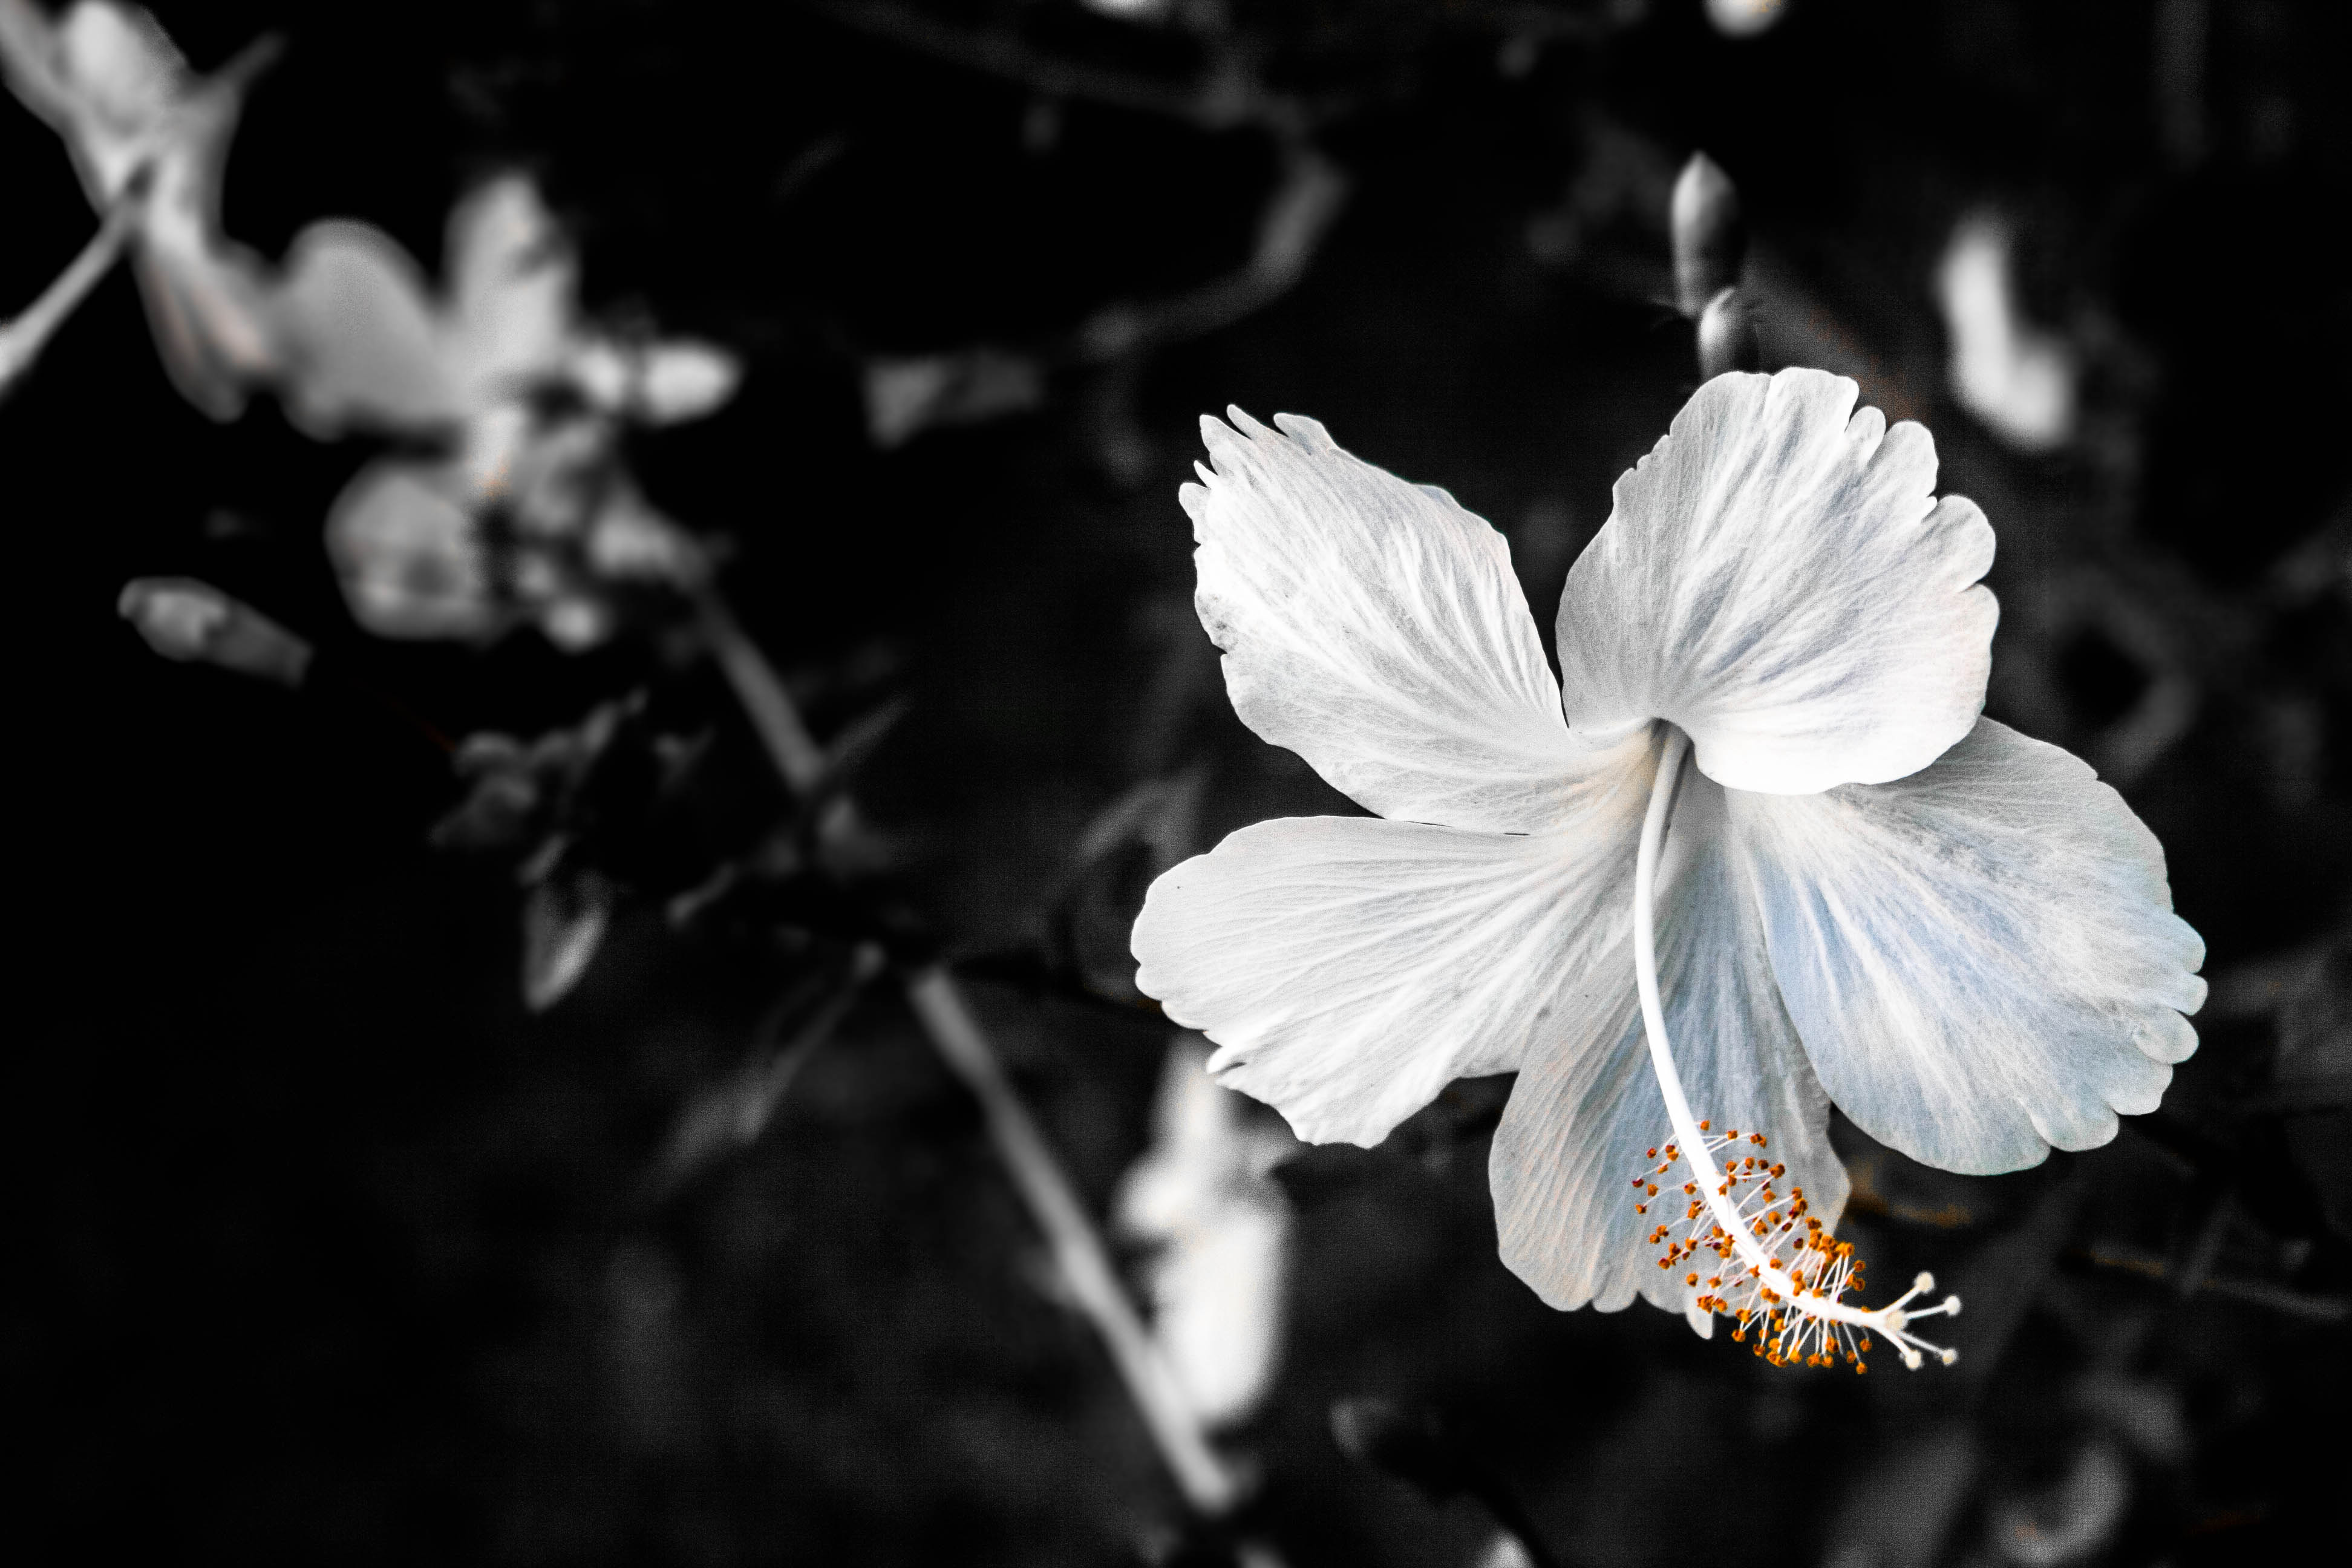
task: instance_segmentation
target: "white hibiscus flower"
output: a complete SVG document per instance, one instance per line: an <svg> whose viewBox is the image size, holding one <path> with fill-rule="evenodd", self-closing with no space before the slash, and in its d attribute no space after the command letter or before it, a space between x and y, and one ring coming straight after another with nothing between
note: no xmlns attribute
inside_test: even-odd
<svg viewBox="0 0 2352 1568"><path fill-rule="evenodd" d="M1858 1265L1830 1239L1848 1184L1825 1135L1831 1100L1882 1142L1957 1172L2004 1172L2111 1139L2118 1114L2150 1110L2194 1041L2203 943L2172 911L2160 847L2118 796L2074 757L1980 717L1997 605L1982 585L1994 538L1972 502L1933 495L1937 459L1927 431L1855 406L1854 383L1812 370L1721 376L1701 387L1653 452L1618 482L1612 516L1570 572L1559 609L1556 683L1497 532L1440 490L1408 484L1341 451L1311 419L1203 421L1215 468L1182 493L1198 538L1199 604L1240 717L1379 816L1275 820L1245 828L1155 882L1133 934L1139 987L1217 1042L1220 1081L1276 1105L1307 1140L1373 1144L1458 1075L1518 1072L1490 1163L1503 1258L1552 1306L1620 1309L1639 1294L1707 1328L1727 1311L1776 1360L1856 1353L1879 1331L1916 1365L1908 1300L1870 1313L1840 1300Z"/></svg>

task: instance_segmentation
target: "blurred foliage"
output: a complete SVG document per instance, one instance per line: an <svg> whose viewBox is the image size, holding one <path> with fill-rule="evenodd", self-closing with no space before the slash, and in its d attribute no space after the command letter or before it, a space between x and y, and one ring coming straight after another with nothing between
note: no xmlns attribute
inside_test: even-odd
<svg viewBox="0 0 2352 1568"><path fill-rule="evenodd" d="M715 418L625 440L644 490L711 544L730 595L858 791L792 816L717 674L664 626L568 656L525 629L479 648L375 643L349 619L320 538L335 495L380 449L310 442L268 402L216 428L159 373L131 279L108 280L0 409L21 612L12 617L28 1002L2 1100L22 1229L4 1329L13 1405L39 1441L14 1513L84 1548L264 1563L1115 1563L1215 1555L1247 1536L1298 1564L1489 1562L1498 1510L1563 1563L1678 1561L1696 1529L1755 1563L2231 1563L2332 1533L2352 1297L2346 893L2352 885L2352 538L2337 434L2352 420L2352 265L2328 218L2352 195L2351 19L2324 3L1796 0L1759 37L1725 37L1698 0L1171 0L1139 22L1057 0L822 0L769 7L600 0L454 6L159 5L199 67L281 34L228 155L224 227L270 258L317 216L363 216L429 261L455 197L487 173L532 172L577 247L587 310L729 346L748 374ZM1202 410L1307 411L1370 461L1447 489L1505 531L1541 623L1610 491L1694 384L1665 242L1669 186L1695 147L1738 183L1764 356L1846 371L1892 416L1919 417L2000 534L1993 713L2096 762L2167 844L2178 906L2209 939L2215 996L2165 1105L2103 1149L1990 1181L1946 1176L1836 1129L1856 1179L1851 1234L1890 1279L1930 1267L1969 1301L1948 1375L1775 1373L1654 1312L1550 1314L1496 1263L1484 1170L1496 1086L1459 1084L1378 1150L1314 1149L1281 1166L1297 1246L1285 1364L1263 1411L1231 1436L1262 1486L1234 1532L1192 1536L1094 1340L1058 1305L971 1104L856 956L873 941L961 963L1024 1089L1097 1213L1144 1148L1169 1031L1128 987L1121 932L1151 872L1249 820L1346 804L1234 720L1190 605L1189 531L1174 501ZM1955 230L1983 211L2007 225L2017 307L2074 367L2072 438L2021 453L1957 401L1937 273ZM155 658L111 609L126 579L191 573L316 646L304 696ZM89 205L46 127L0 114L14 216L0 300L31 299L89 235Z"/></svg>

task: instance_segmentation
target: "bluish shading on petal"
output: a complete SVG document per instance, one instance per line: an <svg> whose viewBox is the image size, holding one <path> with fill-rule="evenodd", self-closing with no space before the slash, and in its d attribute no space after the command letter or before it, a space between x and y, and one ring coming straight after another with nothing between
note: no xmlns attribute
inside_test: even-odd
<svg viewBox="0 0 2352 1568"><path fill-rule="evenodd" d="M2173 913L2161 847L2119 796L2074 756L1986 719L1932 768L1895 784L1842 788L1819 796L1780 799L1732 793L1731 816L1786 1003L1822 1081L1838 1104L1871 1135L1921 1160L1956 1172L1993 1173L2037 1163L2052 1145L2074 1151L2105 1142L2116 1131L2116 1114L2150 1111L2197 1037L2185 1017L2203 1003L2202 940Z"/></svg>
<svg viewBox="0 0 2352 1568"><path fill-rule="evenodd" d="M1221 648L1229 693L1239 717L1266 741L1297 751L1335 786L1379 815L1460 827L1526 832L1548 827L1566 810L1583 767L1559 711L1558 692L1500 533L1441 491L1412 485L1341 451L1316 421L1281 415L1273 431L1233 409L1239 432L1210 418L1202 428L1214 465L1181 492L1198 540L1196 608Z"/></svg>
<svg viewBox="0 0 2352 1568"><path fill-rule="evenodd" d="M1657 1163L1645 1152L1671 1138L1666 1110L1650 1065L1634 998L1630 894L1602 916L1627 935L1610 952L1612 1006L1528 1052L1491 1149L1490 1172L1502 1259L1551 1307L1621 1310L1638 1294L1664 1309L1682 1312L1693 1293L1683 1268L1659 1269L1663 1247L1645 1241L1657 1224L1680 1226L1688 1199L1665 1191L1637 1215L1632 1176ZM1662 997L1676 1067L1695 1112L1719 1131L1764 1132L1771 1157L1789 1165L1786 1187L1801 1185L1813 1214L1833 1226L1845 1203L1849 1182L1826 1137L1829 1101L1809 1065L1774 985L1761 930L1725 841L1725 791L1695 773L1685 777L1663 858L1657 933Z"/></svg>
<svg viewBox="0 0 2352 1568"><path fill-rule="evenodd" d="M1643 751L1626 747L1617 773L1596 783L1573 832L1514 837L1368 818L1290 818L1255 825L1165 873L1152 885L1132 936L1140 990L1161 1000L1171 1020L1202 1030L1222 1047L1211 1066L1223 1083L1277 1107L1302 1139L1372 1145L1456 1078L1515 1068L1530 1044L1583 1031L1633 993L1623 921L1648 771Z"/></svg>
<svg viewBox="0 0 2352 1568"><path fill-rule="evenodd" d="M1924 767L1968 733L1982 707L1997 604L1979 581L1992 562L1993 534L1973 502L1932 495L1937 463L1928 432L1910 422L1887 429L1876 409L1855 411L1856 384L1819 371L1785 370L1770 376L1732 374L1707 382L1677 416L1656 448L1617 482L1612 515L1570 573L1557 632L1568 719L1580 731L1599 734L1654 717L1672 721L1692 735L1698 768L1729 787L1786 795L1898 778Z"/></svg>

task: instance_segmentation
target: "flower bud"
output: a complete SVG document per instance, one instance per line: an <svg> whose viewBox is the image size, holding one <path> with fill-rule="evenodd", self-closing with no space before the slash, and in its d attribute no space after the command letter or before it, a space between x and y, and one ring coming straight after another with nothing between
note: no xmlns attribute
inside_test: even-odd
<svg viewBox="0 0 2352 1568"><path fill-rule="evenodd" d="M1719 33L1730 37L1748 37L1761 34L1780 21L1787 9L1786 0L1707 0L1706 10L1710 20Z"/></svg>
<svg viewBox="0 0 2352 1568"><path fill-rule="evenodd" d="M650 423L662 425L697 419L714 412L732 396L741 378L740 365L733 356L711 345L691 341L658 342L646 352L637 396L645 417Z"/></svg>
<svg viewBox="0 0 2352 1568"><path fill-rule="evenodd" d="M239 601L207 584L190 578L138 578L125 584L118 599L118 612L133 625L154 651L174 660L207 662L244 674L294 687L301 685L313 654L309 643Z"/></svg>
<svg viewBox="0 0 2352 1568"><path fill-rule="evenodd" d="M1676 180L1671 198L1670 221L1677 307L1685 317L1695 319L1721 290L1738 285L1747 237L1736 187L1727 174L1703 153L1694 153Z"/></svg>
<svg viewBox="0 0 2352 1568"><path fill-rule="evenodd" d="M1760 367L1760 349L1751 310L1739 289L1726 287L1706 301L1697 321L1696 350L1701 375L1709 379L1732 370L1753 371Z"/></svg>
<svg viewBox="0 0 2352 1568"><path fill-rule="evenodd" d="M741 381L741 365L735 356L715 346L689 339L644 342L596 336L584 338L573 351L569 372L575 387L595 410L656 426L703 418L730 401Z"/></svg>

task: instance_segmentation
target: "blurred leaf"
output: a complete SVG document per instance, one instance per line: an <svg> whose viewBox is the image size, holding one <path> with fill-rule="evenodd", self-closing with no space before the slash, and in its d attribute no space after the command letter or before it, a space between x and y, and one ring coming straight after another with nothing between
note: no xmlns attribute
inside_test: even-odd
<svg viewBox="0 0 2352 1568"><path fill-rule="evenodd" d="M526 1005L534 1013L551 1008L572 989L586 972L605 937L612 911L611 889L604 879L592 870L542 879L530 889L523 910L522 993Z"/></svg>
<svg viewBox="0 0 2352 1568"><path fill-rule="evenodd" d="M1992 1506L1987 1531L1991 1544L2003 1559L2022 1568L2058 1568L2090 1558L2108 1545L2130 1504L2131 1475L2124 1456L2111 1441L2095 1440L2078 1450L2063 1479L2039 1497L1998 1500Z"/></svg>
<svg viewBox="0 0 2352 1568"><path fill-rule="evenodd" d="M867 984L885 970L882 950L869 943L857 949L846 972L825 977L816 1003L781 1046L774 1037L788 1015L803 1010L788 996L761 1030L752 1057L726 1079L697 1089L675 1120L654 1180L657 1191L672 1191L714 1163L756 1142L774 1117L799 1072L832 1036Z"/></svg>
<svg viewBox="0 0 2352 1568"><path fill-rule="evenodd" d="M868 361L864 384L868 436L877 447L887 450L901 446L929 428L982 423L1036 407L1045 400L1045 376L1040 363L1027 357L985 347L956 353Z"/></svg>
<svg viewBox="0 0 2352 1568"><path fill-rule="evenodd" d="M1433 1501L1441 1501L1470 1488L1475 1463L1433 1412L1407 1409L1395 1401L1382 1396L1356 1396L1333 1402L1328 1417L1335 1444L1349 1458L1412 1483Z"/></svg>
<svg viewBox="0 0 2352 1568"><path fill-rule="evenodd" d="M2015 1227L1982 1245L1946 1285L1960 1297L1966 1310L1951 1331L1961 1358L1954 1376L1980 1388L1992 1375L2071 1234L2086 1192L2081 1181L2070 1173L2051 1185Z"/></svg>
<svg viewBox="0 0 2352 1568"><path fill-rule="evenodd" d="M1948 1424L1925 1433L1906 1433L1903 1442L1880 1455L1845 1488L1845 1498L1831 1528L1823 1558L1825 1568L1931 1568L1975 1484L1982 1460L1974 1435L1965 1425Z"/></svg>

